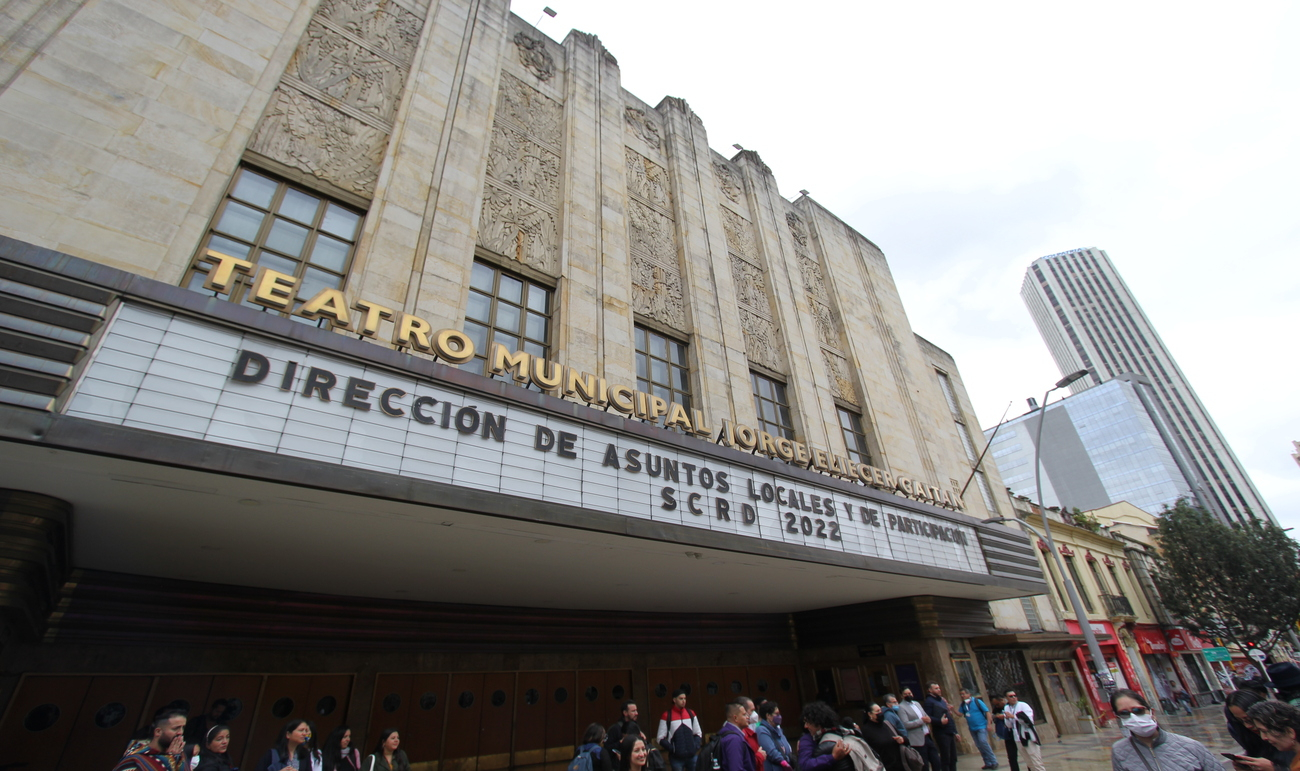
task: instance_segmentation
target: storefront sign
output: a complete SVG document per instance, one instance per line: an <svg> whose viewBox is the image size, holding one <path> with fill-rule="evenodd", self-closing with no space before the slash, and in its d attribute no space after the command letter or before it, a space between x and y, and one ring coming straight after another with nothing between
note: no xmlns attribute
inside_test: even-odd
<svg viewBox="0 0 1300 771"><path fill-rule="evenodd" d="M385 369L370 368L277 341L243 334L157 310L128 305L122 307L66 410L71 415L531 499L752 537L988 575L975 529L902 506L880 502L731 461L564 418Z"/></svg>
<svg viewBox="0 0 1300 771"><path fill-rule="evenodd" d="M1224 647L1207 647L1200 650L1208 662L1229 662L1233 659L1228 648Z"/></svg>
<svg viewBox="0 0 1300 771"><path fill-rule="evenodd" d="M1154 628L1138 626L1132 631L1140 652L1144 654L1168 654L1169 646L1162 631L1158 627Z"/></svg>
<svg viewBox="0 0 1300 771"><path fill-rule="evenodd" d="M1168 629L1167 633L1170 643L1175 650L1180 652L1201 650L1204 647L1202 642L1194 635L1184 629Z"/></svg>

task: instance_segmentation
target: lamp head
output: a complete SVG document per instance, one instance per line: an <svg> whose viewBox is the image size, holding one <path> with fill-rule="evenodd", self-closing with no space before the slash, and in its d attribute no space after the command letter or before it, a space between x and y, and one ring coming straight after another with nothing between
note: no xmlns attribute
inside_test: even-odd
<svg viewBox="0 0 1300 771"><path fill-rule="evenodd" d="M1063 388L1088 375L1089 371L1085 369L1082 369L1065 376L1055 383L1055 388Z"/></svg>

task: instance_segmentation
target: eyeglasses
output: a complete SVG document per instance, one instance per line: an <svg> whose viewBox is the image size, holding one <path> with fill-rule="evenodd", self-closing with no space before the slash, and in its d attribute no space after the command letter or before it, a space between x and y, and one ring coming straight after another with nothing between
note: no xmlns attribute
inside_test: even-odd
<svg viewBox="0 0 1300 771"><path fill-rule="evenodd" d="M1014 693L1008 693L1010 694L1006 694L1006 698L1010 699L1011 698L1017 698L1017 695Z"/></svg>
<svg viewBox="0 0 1300 771"><path fill-rule="evenodd" d="M1115 714L1121 718L1129 717L1130 715L1139 716L1144 716L1150 711L1147 707L1134 707L1128 710L1117 710Z"/></svg>

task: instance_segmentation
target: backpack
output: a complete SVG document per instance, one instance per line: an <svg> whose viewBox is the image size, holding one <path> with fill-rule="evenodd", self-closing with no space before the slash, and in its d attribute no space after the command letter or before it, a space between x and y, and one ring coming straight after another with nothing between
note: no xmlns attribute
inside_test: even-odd
<svg viewBox="0 0 1300 771"><path fill-rule="evenodd" d="M830 740L838 741L843 740L849 748L849 757L853 764L854 771L883 771L883 764L870 747L861 737L850 735L845 736L827 731L819 737L819 743Z"/></svg>
<svg viewBox="0 0 1300 771"><path fill-rule="evenodd" d="M593 760L593 755L594 749L597 745L588 744L582 746L577 754L568 766L567 771L593 771L594 767Z"/></svg>
<svg viewBox="0 0 1300 771"><path fill-rule="evenodd" d="M721 771L721 737L715 733L705 745L701 749L695 765L696 771Z"/></svg>
<svg viewBox="0 0 1300 771"><path fill-rule="evenodd" d="M684 721L680 726L667 737L666 745L672 757L683 758L695 756L701 747L700 738L693 731L690 724ZM687 710L688 717L693 720L697 717L693 711ZM668 713L668 723L671 727L672 717L672 709Z"/></svg>

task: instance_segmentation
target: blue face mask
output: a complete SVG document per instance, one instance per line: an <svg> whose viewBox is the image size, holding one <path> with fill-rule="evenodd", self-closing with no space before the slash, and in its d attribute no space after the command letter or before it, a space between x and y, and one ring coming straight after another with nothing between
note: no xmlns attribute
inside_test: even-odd
<svg viewBox="0 0 1300 771"><path fill-rule="evenodd" d="M780 726L782 723L782 716L779 714L772 719L772 723L777 726Z"/></svg>

